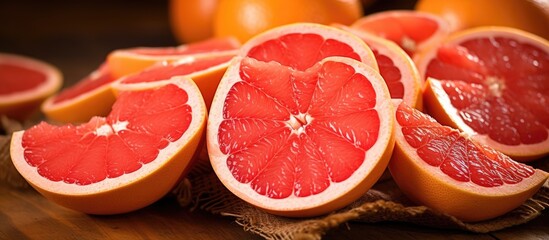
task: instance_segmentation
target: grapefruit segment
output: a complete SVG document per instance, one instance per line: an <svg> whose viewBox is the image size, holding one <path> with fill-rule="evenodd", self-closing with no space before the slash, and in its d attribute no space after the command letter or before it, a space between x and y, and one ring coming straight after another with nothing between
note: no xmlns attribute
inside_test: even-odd
<svg viewBox="0 0 549 240"><path fill-rule="evenodd" d="M475 142L458 131L449 127L441 125L430 117L402 103L397 107L395 128L396 142L394 152L389 165L390 172L401 190L411 199L418 203L465 221L480 221L490 219L501 215L519 206L536 192L545 182L549 176L546 172L531 167L514 161L505 155L487 146Z"/></svg>
<svg viewBox="0 0 549 240"><path fill-rule="evenodd" d="M190 161L199 143L206 122L206 109L202 98L198 89L192 80L185 78L174 78L171 82L163 86L152 86L148 89L139 91L122 92L113 106L110 114L106 117L94 117L89 122L79 125L56 126L43 122L24 131L20 131L13 134L11 145L11 157L16 168L27 181L45 197L63 206L86 213L97 214L112 214L128 212L144 207L159 199L171 190L183 173L190 165Z"/></svg>
<svg viewBox="0 0 549 240"><path fill-rule="evenodd" d="M52 95L61 88L63 79L59 70L55 67L45 62L27 57L11 54L0 53L0 82L2 86L0 90L0 115L5 115L11 118L22 120L30 116L46 98Z"/></svg>
<svg viewBox="0 0 549 240"><path fill-rule="evenodd" d="M160 61L173 61L190 56L197 58L208 56L216 55L220 53L225 55L227 52L236 51L240 46L240 42L232 37L222 37L218 38L212 38L196 42L185 44L175 47L140 47L125 49L119 49L112 52L107 56L107 62L110 66L113 72L114 77L119 78L134 73L138 72Z"/></svg>
<svg viewBox="0 0 549 240"><path fill-rule="evenodd" d="M207 130L207 142L210 159L215 172L228 189L247 202L274 214L297 217L316 216L338 209L357 199L373 185L385 170L393 145L392 128L393 121L390 96L383 80L375 70L353 59L341 57L327 57L303 71L274 62L262 62L252 58L238 56L228 69L218 88L210 113ZM272 81L266 81L266 76L279 71ZM307 86L307 91L297 91L293 86Z"/></svg>
<svg viewBox="0 0 549 240"><path fill-rule="evenodd" d="M439 122L460 129L478 141L488 145L518 160L525 161L536 159L549 153L549 108L547 108L549 83L549 43L545 40L527 33L507 28L480 28L458 33L451 37L440 47L426 53L417 59L419 69L423 76L428 79L424 94L426 108Z"/></svg>

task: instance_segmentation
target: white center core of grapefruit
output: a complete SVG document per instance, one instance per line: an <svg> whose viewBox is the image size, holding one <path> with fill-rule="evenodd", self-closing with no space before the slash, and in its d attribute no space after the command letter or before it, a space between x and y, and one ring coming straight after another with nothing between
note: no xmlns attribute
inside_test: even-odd
<svg viewBox="0 0 549 240"><path fill-rule="evenodd" d="M296 134L300 134L304 132L304 128L314 119L308 114L306 113L300 113L296 115L291 115L289 121L288 119L288 124L292 127L292 132Z"/></svg>
<svg viewBox="0 0 549 240"><path fill-rule="evenodd" d="M112 125L112 126L109 124L104 124L98 128L96 129L95 134L98 136L107 136L127 129L128 122L126 121L122 121L124 122L117 122Z"/></svg>
<svg viewBox="0 0 549 240"><path fill-rule="evenodd" d="M493 95L497 97L501 97L502 96L502 92L505 88L505 84L503 80L497 77L492 76L488 76L486 79L486 83L490 91Z"/></svg>

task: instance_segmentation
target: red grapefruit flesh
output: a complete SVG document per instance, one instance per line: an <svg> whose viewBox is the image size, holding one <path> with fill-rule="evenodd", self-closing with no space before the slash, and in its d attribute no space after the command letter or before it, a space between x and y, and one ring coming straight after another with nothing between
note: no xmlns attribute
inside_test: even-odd
<svg viewBox="0 0 549 240"><path fill-rule="evenodd" d="M27 57L11 54L0 53L0 86L0 115L5 115L11 118L22 120L28 118L46 98L53 94L61 88L62 82L62 76L57 68L45 62Z"/></svg>
<svg viewBox="0 0 549 240"><path fill-rule="evenodd" d="M367 52L366 56L371 57L371 53L360 39L334 28L308 24L297 24L278 28L252 39L242 47L240 55L235 58L221 81L212 104L207 130L207 145L211 163L221 182L236 195L247 202L273 214L295 217L317 216L336 210L355 200L367 191L384 172L393 147L392 127L393 123L392 105L387 87L378 72L364 63L356 60L361 58L360 51ZM358 47L350 47L355 41ZM336 40L326 35L337 36Z"/></svg>
<svg viewBox="0 0 549 240"><path fill-rule="evenodd" d="M546 181L549 175L545 172L517 162L485 145L478 144L457 130L440 124L429 116L402 103L397 107L395 128L396 140L396 146L389 167L392 175L401 190L411 199L419 203L436 210L453 216L464 221L480 221L490 219L501 215L519 206L534 194Z"/></svg>
<svg viewBox="0 0 549 240"><path fill-rule="evenodd" d="M87 123L80 125L72 125L56 126L43 122L27 130L14 133L11 145L11 157L16 168L27 181L45 197L63 206L82 212L94 214L115 214L136 210L154 202L170 191L190 164L191 158L198 145L206 120L206 109L198 89L192 80L184 78L175 78L171 83L140 91L122 92L107 117L94 117Z"/></svg>
<svg viewBox="0 0 549 240"><path fill-rule="evenodd" d="M430 78L425 90L425 103L431 114L442 123L459 129L470 135L475 139L519 160L534 160L549 153L549 91L549 42L533 35L517 30L506 28L479 28L459 33L448 40L442 46L427 53L418 61L418 66L425 78Z"/></svg>

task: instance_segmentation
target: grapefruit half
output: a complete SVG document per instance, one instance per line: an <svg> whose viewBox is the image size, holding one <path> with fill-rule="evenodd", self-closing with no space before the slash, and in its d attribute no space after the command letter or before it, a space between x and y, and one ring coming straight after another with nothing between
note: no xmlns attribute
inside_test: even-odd
<svg viewBox="0 0 549 240"><path fill-rule="evenodd" d="M427 82L424 95L425 106L432 116L442 123L461 130L476 140L510 156L517 160L532 160L548 154L549 148L549 41L520 30L500 27L470 29L453 35L440 46L422 54L417 60L418 69Z"/></svg>
<svg viewBox="0 0 549 240"><path fill-rule="evenodd" d="M213 56L197 58L190 56L185 57L178 60L170 61L163 61L153 65L139 72L123 77L112 84L112 89L116 92L120 91L135 90L149 87L152 82L162 84L166 81L171 81L170 79L175 76L183 76L191 78L197 85L201 91L207 107L209 110L213 96L222 77L230 62L234 56L236 52L227 52Z"/></svg>
<svg viewBox="0 0 549 240"><path fill-rule="evenodd" d="M206 56L216 55L219 53L225 54L226 51L235 51L240 47L240 43L236 38L230 37L222 37L218 38L211 38L196 42L185 44L175 47L140 47L125 49L119 49L112 52L107 56L107 61L111 68L115 78L119 78L130 74L138 72L160 61L170 61L177 60L184 57L191 56L195 58Z"/></svg>
<svg viewBox="0 0 549 240"><path fill-rule="evenodd" d="M35 59L19 55L0 53L0 86L0 115L5 115L11 118L22 120L30 116L46 98L52 95L62 87L62 76L59 70L51 64Z"/></svg>
<svg viewBox="0 0 549 240"><path fill-rule="evenodd" d="M322 215L343 207L360 197L376 182L385 170L392 151L394 141L392 132L394 117L389 90L378 71L370 66L376 66L373 55L364 42L351 34L335 28L313 24L295 24L277 28L255 37L244 45L227 70L219 85L212 104L207 129L207 148L213 168L222 183L232 192L243 200L268 212L282 216L303 217Z"/></svg>
<svg viewBox="0 0 549 240"><path fill-rule="evenodd" d="M545 172L517 162L485 145L478 144L457 130L440 124L429 116L402 103L396 109L396 122L395 126L396 144L389 168L393 178L403 192L411 199L423 205L455 217L463 221L480 221L490 219L504 214L519 206L534 194L546 181L549 175Z"/></svg>
<svg viewBox="0 0 549 240"><path fill-rule="evenodd" d="M190 161L199 143L206 121L206 109L199 90L191 79L178 77L168 84L145 90L125 92L120 94L107 117L94 117L89 122L79 125L56 126L43 122L24 131L14 132L11 144L11 157L14 165L21 175L42 195L56 203L81 212L93 214L114 214L132 211L146 206L156 201L169 192L190 165Z"/></svg>
<svg viewBox="0 0 549 240"><path fill-rule="evenodd" d="M360 30L368 32L395 42L412 57L416 52L420 52L436 44L446 37L452 30L444 19L436 15L428 13L408 10L392 10L390 11L384 11L364 16L352 24L351 27Z"/></svg>

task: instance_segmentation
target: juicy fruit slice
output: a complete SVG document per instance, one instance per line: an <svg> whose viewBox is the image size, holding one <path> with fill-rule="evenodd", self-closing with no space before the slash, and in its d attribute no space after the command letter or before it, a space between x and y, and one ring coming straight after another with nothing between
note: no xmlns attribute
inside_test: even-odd
<svg viewBox="0 0 549 240"><path fill-rule="evenodd" d="M149 87L152 82L159 84L165 84L164 82L168 81L175 76L183 76L191 78L197 85L201 91L207 107L209 110L214 93L224 73L235 54L234 52L229 52L224 54L220 54L216 56L197 58L190 56L171 62L160 62L137 73L126 76L113 83L112 87L115 92L140 89L144 87Z"/></svg>
<svg viewBox="0 0 549 240"><path fill-rule="evenodd" d="M220 84L213 102L207 129L207 142L210 159L216 174L229 190L242 199L271 213L285 216L300 217L321 215L343 207L360 197L375 183L385 170L393 147L392 126L393 122L392 107L388 90L380 75L373 69L353 59L341 57L329 57L302 71L272 61L264 62L251 58L238 59L230 66Z"/></svg>
<svg viewBox="0 0 549 240"><path fill-rule="evenodd" d="M26 118L37 109L38 106L48 97L52 95L61 88L62 82L62 76L59 70L55 67L45 62L27 57L11 54L0 53L0 86L0 115L5 115L11 118L22 120Z"/></svg>
<svg viewBox="0 0 549 240"><path fill-rule="evenodd" d="M451 38L438 48L426 53L418 62L418 67L424 78L430 78L425 90L425 105L431 114L441 123L458 128L478 141L488 145L518 160L532 160L549 153L549 65L549 43L545 40L522 31L505 28L479 28L459 33Z"/></svg>
<svg viewBox="0 0 549 240"><path fill-rule="evenodd" d="M350 32L356 35L364 41L372 50L376 59L379 69L381 75L385 81L389 89L392 99L402 99L406 104L420 109L422 108L421 87L423 82L417 69L414 63L408 55L399 46L392 42L368 33L341 25L335 25L337 27Z"/></svg>
<svg viewBox="0 0 549 240"><path fill-rule="evenodd" d="M121 93L112 108L112 112L106 118L96 117L81 125L54 126L43 122L27 130L14 133L11 144L11 158L16 168L31 185L47 198L63 206L82 212L94 214L113 214L127 212L141 208L157 200L170 191L190 164L190 160L200 140L206 122L206 109L198 89L192 80L185 78L176 78L170 84L146 90Z"/></svg>
<svg viewBox="0 0 549 240"><path fill-rule="evenodd" d="M85 122L89 120L94 116L106 116L109 112L113 103L115 102L115 97L111 90L110 84L116 80L112 74L110 67L106 64L102 64L99 68L72 86L64 89L55 95L48 98L41 106L42 112L51 120L63 123L74 123Z"/></svg>
<svg viewBox="0 0 549 240"><path fill-rule="evenodd" d="M240 46L240 42L234 38L230 37L225 37L221 38L213 38L187 44L184 44L177 47L141 47L115 50L108 55L107 61L111 68L115 78L119 78L130 74L138 72L160 61L174 61L184 57L192 56L192 57L196 58L221 54L226 54L227 51L236 51Z"/></svg>
<svg viewBox="0 0 549 240"><path fill-rule="evenodd" d="M256 36L243 45L240 50L239 55L256 59L265 62L273 61L297 70L304 71L326 57L333 56L339 56L351 58L360 61L377 70L378 70L377 62L370 48L355 35L333 27L318 24L306 23L299 23L297 24L291 24L272 29Z"/></svg>
<svg viewBox="0 0 549 240"><path fill-rule="evenodd" d="M542 186L549 176L546 172L531 167L514 161L503 154L494 150L487 146L476 143L456 130L439 124L432 118L402 103L397 107L395 128L396 145L389 167L391 174L401 190L411 199L419 203L436 210L453 216L464 221L481 221L499 216L519 206L534 194Z"/></svg>
<svg viewBox="0 0 549 240"><path fill-rule="evenodd" d="M432 14L422 12L403 10L394 10L390 11L385 11L365 16L353 23L351 27L359 30L366 31L395 42L412 57L416 52L420 52L439 42L444 38L452 31L447 22L440 17Z"/></svg>

